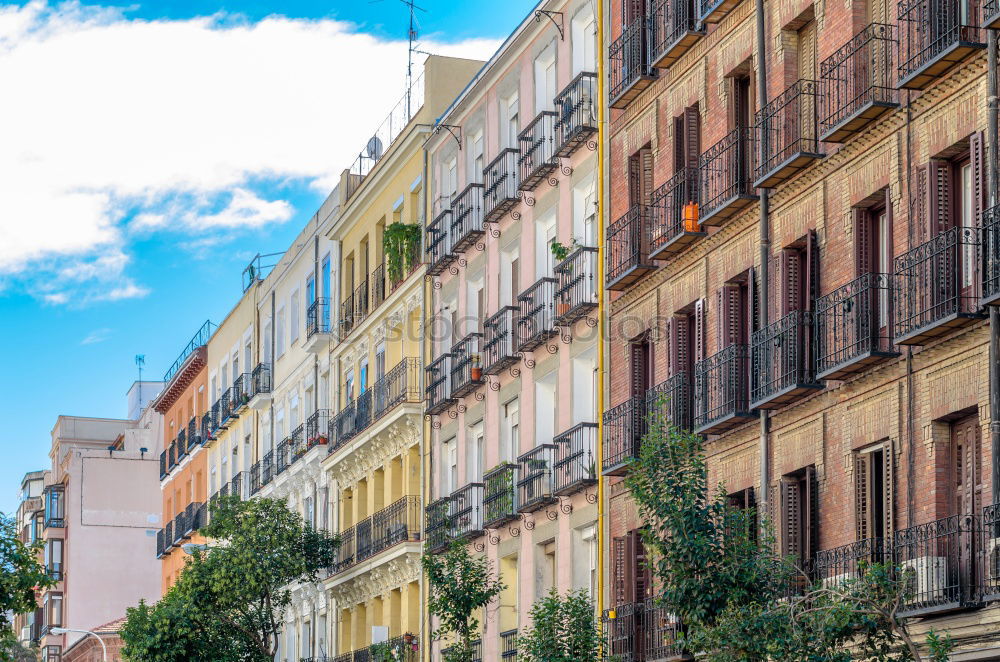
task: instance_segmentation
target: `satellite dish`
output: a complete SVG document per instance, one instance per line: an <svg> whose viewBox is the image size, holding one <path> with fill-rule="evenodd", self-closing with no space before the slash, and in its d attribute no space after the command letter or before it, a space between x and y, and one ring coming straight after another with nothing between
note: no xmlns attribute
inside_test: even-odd
<svg viewBox="0 0 1000 662"><path fill-rule="evenodd" d="M379 160L383 154L383 145L381 140L377 136L373 136L367 143L366 148L366 155L373 160Z"/></svg>

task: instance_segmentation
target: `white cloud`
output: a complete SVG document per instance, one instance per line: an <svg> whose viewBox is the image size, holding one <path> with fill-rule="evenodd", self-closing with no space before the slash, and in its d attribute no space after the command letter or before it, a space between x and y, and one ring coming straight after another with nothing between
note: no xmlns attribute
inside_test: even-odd
<svg viewBox="0 0 1000 662"><path fill-rule="evenodd" d="M39 1L0 9L0 86L7 101L0 105L0 273L52 304L143 297L148 290L127 277L129 243L135 232L182 232L190 238L287 222L294 214L289 203L254 190L254 182L300 180L315 186L330 184L335 173L348 166L377 123L402 95L407 44L362 34L345 22L272 17L253 23L227 21L225 16L178 21L129 20L116 9ZM457 44L422 43L425 51L466 57L486 58L497 44L491 40L472 40ZM38 265L56 280L38 285Z"/></svg>
<svg viewBox="0 0 1000 662"><path fill-rule="evenodd" d="M108 328L100 328L92 331L80 341L80 345L88 345L103 342L109 338L112 330Z"/></svg>

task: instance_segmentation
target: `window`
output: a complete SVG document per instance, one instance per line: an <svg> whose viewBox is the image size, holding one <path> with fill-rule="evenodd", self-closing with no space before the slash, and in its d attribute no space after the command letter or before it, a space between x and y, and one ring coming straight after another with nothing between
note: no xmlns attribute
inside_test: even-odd
<svg viewBox="0 0 1000 662"><path fill-rule="evenodd" d="M556 262L551 249L552 244L557 241L557 228L555 211L541 216L536 222L536 277L539 278L552 275Z"/></svg>
<svg viewBox="0 0 1000 662"><path fill-rule="evenodd" d="M319 528L323 530L329 530L329 509L328 502L329 498L328 493L329 488L323 487L318 490L317 504L319 519ZM321 633L325 631L325 627L321 629Z"/></svg>
<svg viewBox="0 0 1000 662"><path fill-rule="evenodd" d="M49 592L45 594L43 607L44 613L44 625L51 627L58 627L63 625L63 598L62 594Z"/></svg>
<svg viewBox="0 0 1000 662"><path fill-rule="evenodd" d="M857 208L853 209L855 236L855 272L858 277L868 274L893 274L891 207L888 188L884 193L884 200L869 208ZM880 287L878 299L878 329L888 329L890 320L889 295L891 290L887 287Z"/></svg>
<svg viewBox="0 0 1000 662"><path fill-rule="evenodd" d="M652 385L654 362L653 347L647 334L629 344L631 381L630 385L630 397L644 397L647 391Z"/></svg>
<svg viewBox="0 0 1000 662"><path fill-rule="evenodd" d="M482 332L485 315L485 279L481 272L473 276L468 277L466 289L468 297L467 302L466 317L467 321L466 328L467 333L475 331Z"/></svg>
<svg viewBox="0 0 1000 662"><path fill-rule="evenodd" d="M855 452L854 457L854 474L856 529L857 540L861 541L870 538L888 538L892 536L893 530L891 519L892 505L892 461L891 442L887 441Z"/></svg>
<svg viewBox="0 0 1000 662"><path fill-rule="evenodd" d="M469 482L481 482L485 466L485 444L484 425L482 420L481 420L468 427L468 436L470 443L468 447L468 472Z"/></svg>
<svg viewBox="0 0 1000 662"><path fill-rule="evenodd" d="M308 275L306 283L306 303L307 307L312 305L312 303L316 301L317 296L315 279L312 275Z"/></svg>
<svg viewBox="0 0 1000 662"><path fill-rule="evenodd" d="M700 117L698 105L695 105L685 108L683 113L674 118L674 152L673 156L674 166L674 172L678 173L687 168L697 169L701 153L700 144Z"/></svg>
<svg viewBox="0 0 1000 662"><path fill-rule="evenodd" d="M554 540L538 545L539 568L536 574L536 598L540 598L546 596L555 587L557 575L556 548L556 542Z"/></svg>
<svg viewBox="0 0 1000 662"><path fill-rule="evenodd" d="M358 386L359 394L362 394L366 392L368 387L368 378L369 364L368 357L365 356L361 358L359 365L359 375Z"/></svg>
<svg viewBox="0 0 1000 662"><path fill-rule="evenodd" d="M276 356L280 357L284 354L285 348L285 311L283 306L278 309L276 316L276 338L275 342L276 348Z"/></svg>
<svg viewBox="0 0 1000 662"><path fill-rule="evenodd" d="M46 525L52 527L63 527L65 515L64 512L64 493L62 485L56 485L48 488L46 492L45 511Z"/></svg>
<svg viewBox="0 0 1000 662"><path fill-rule="evenodd" d="M444 177L442 194L450 199L457 193L457 160L453 157L447 162Z"/></svg>
<svg viewBox="0 0 1000 662"><path fill-rule="evenodd" d="M572 358L572 420L574 424L584 422L596 422L595 400L596 394L593 378L596 368L596 361L593 350Z"/></svg>
<svg viewBox="0 0 1000 662"><path fill-rule="evenodd" d="M264 326L262 355L263 353L263 363L268 364L272 361L272 334L273 330L271 321L267 320Z"/></svg>
<svg viewBox="0 0 1000 662"><path fill-rule="evenodd" d="M467 183L481 183L482 181L484 166L484 149L483 132L480 130L471 136L468 142L469 154L469 159L467 177Z"/></svg>
<svg viewBox="0 0 1000 662"><path fill-rule="evenodd" d="M754 289L751 285L755 276L752 269L745 278L725 284L716 294L716 334L718 350L720 351L734 345L748 345L753 328Z"/></svg>
<svg viewBox="0 0 1000 662"><path fill-rule="evenodd" d="M290 305L291 309L290 318L290 343L294 343L299 337L300 330L299 329L299 304L299 293L297 289L291 296L291 301Z"/></svg>
<svg viewBox="0 0 1000 662"><path fill-rule="evenodd" d="M536 114L552 109L556 93L556 61L555 44L551 43L536 58L534 62L535 86L535 110Z"/></svg>
<svg viewBox="0 0 1000 662"><path fill-rule="evenodd" d="M756 497L753 487L748 487L744 489L728 495L728 503L730 507L740 510L750 510L756 508ZM756 509L753 513L753 520L748 523L750 528L749 533L751 539L756 541L758 524Z"/></svg>
<svg viewBox="0 0 1000 662"><path fill-rule="evenodd" d="M629 180L629 200L631 206L646 205L650 203L654 191L653 182L653 153L650 146L646 145L630 157L628 166Z"/></svg>
<svg viewBox="0 0 1000 662"><path fill-rule="evenodd" d="M772 280L771 292L777 294L769 316L769 321L772 322L793 312L812 309L818 288L819 256L815 232L810 230L806 237L792 245L781 250L777 262L771 270L773 277L779 279L776 283Z"/></svg>
<svg viewBox="0 0 1000 662"><path fill-rule="evenodd" d="M555 435L555 424L557 405L557 374L554 372L541 378L536 378L535 389L535 410L536 414L535 429L536 446L543 443L551 443Z"/></svg>
<svg viewBox="0 0 1000 662"><path fill-rule="evenodd" d="M331 286L331 259L329 254L323 256L321 267L321 283L322 291L320 296L327 298L332 297ZM330 329L330 307L333 302L329 300L328 305L322 307L322 329Z"/></svg>
<svg viewBox="0 0 1000 662"><path fill-rule="evenodd" d="M597 212L594 180L591 177L574 187L573 196L573 237L583 246L596 246L596 234L597 230L596 217Z"/></svg>
<svg viewBox="0 0 1000 662"><path fill-rule="evenodd" d="M44 551L44 563L46 570L50 577L57 581L63 579L63 540L59 539L49 539L46 544Z"/></svg>
<svg viewBox="0 0 1000 662"><path fill-rule="evenodd" d="M519 272L518 247L515 245L501 252L500 269L499 278L500 306L514 305L520 292L519 287Z"/></svg>
<svg viewBox="0 0 1000 662"><path fill-rule="evenodd" d="M592 7L588 5L582 9L573 17L571 30L572 46L572 72L574 76L582 72L596 72L597 61L596 56L596 24Z"/></svg>
<svg viewBox="0 0 1000 662"><path fill-rule="evenodd" d="M306 497L303 504L304 516L305 521L312 527L316 528L316 523L313 497Z"/></svg>
<svg viewBox="0 0 1000 662"><path fill-rule="evenodd" d="M518 139L518 135L520 130L519 123L519 99L516 92L510 96L500 100L500 115L501 119L500 128L500 141L502 149L513 148L517 148L519 144Z"/></svg>
<svg viewBox="0 0 1000 662"><path fill-rule="evenodd" d="M611 548L611 563L612 607L624 605L642 601L646 599L649 587L646 559L644 548L639 529L629 531L626 535L613 538Z"/></svg>
<svg viewBox="0 0 1000 662"><path fill-rule="evenodd" d="M519 424L519 400L515 398L503 405L503 425L501 433L500 461L514 462L520 453Z"/></svg>
<svg viewBox="0 0 1000 662"><path fill-rule="evenodd" d="M62 651L61 646L55 645L49 645L45 647L45 662L61 662L62 658Z"/></svg>
<svg viewBox="0 0 1000 662"><path fill-rule="evenodd" d="M983 487L981 427L977 415L973 414L951 424L951 439L950 467L946 474L951 480L947 487L951 497L948 515L975 515L980 512Z"/></svg>
<svg viewBox="0 0 1000 662"><path fill-rule="evenodd" d="M571 552L573 563L573 590L584 590L593 599L597 590L597 575L598 553L596 530L595 525L590 525L580 529L574 529L573 534L573 545Z"/></svg>
<svg viewBox="0 0 1000 662"><path fill-rule="evenodd" d="M801 470L781 477L778 488L779 494L779 539L782 556L789 557L801 567L805 567L814 557L818 547L818 488L814 466L809 466Z"/></svg>
<svg viewBox="0 0 1000 662"><path fill-rule="evenodd" d="M442 446L444 457L442 483L442 495L448 495L455 491L458 487L458 471L457 448L456 438L452 437L444 442Z"/></svg>
<svg viewBox="0 0 1000 662"><path fill-rule="evenodd" d="M345 375L345 385L344 389L345 395L345 406L350 404L354 399L354 369L349 367Z"/></svg>

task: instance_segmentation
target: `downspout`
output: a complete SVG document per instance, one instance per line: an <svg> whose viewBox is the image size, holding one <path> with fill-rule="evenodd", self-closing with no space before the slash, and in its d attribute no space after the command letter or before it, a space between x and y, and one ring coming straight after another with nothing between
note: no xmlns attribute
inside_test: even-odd
<svg viewBox="0 0 1000 662"><path fill-rule="evenodd" d="M428 451L427 441L432 433L430 421L422 420L423 432L420 436L418 456L422 463L420 487L420 540L426 540L424 510L426 505L427 487L433 473L432 457ZM427 581L421 569L421 581L419 582L420 616L420 630L418 640L422 645L421 659L430 662L431 647L429 620ZM421 256L426 256L426 233L424 229L426 225L428 198L427 194L429 169L428 164L429 157L425 141L422 150L422 182L420 193ZM421 327L418 366L427 366L425 359L427 339L427 314L433 292L430 282L425 278L420 280L423 290L421 317ZM422 545L421 558L426 553Z"/></svg>
<svg viewBox="0 0 1000 662"><path fill-rule="evenodd" d="M1000 367L997 362L1000 358L1000 307L993 305L990 309L989 378L990 404L991 466L992 504L1000 503ZM997 61L998 55L997 32L990 29L989 34L987 57L988 61L988 142L986 151L987 157L987 207L994 207L997 203L998 150L1000 145L998 137L998 121L1000 114L998 103Z"/></svg>
<svg viewBox="0 0 1000 662"><path fill-rule="evenodd" d="M760 307L759 313L761 328L768 326L769 297L768 288L769 276L770 238L769 215L769 189L760 189L759 213L760 241L760 280L758 288ZM764 0L756 0L757 84L757 108L764 108L767 103L767 67L765 41L766 28L765 23ZM761 490L758 499L758 511L766 513L768 508L770 477L770 466L769 457L770 447L769 432L770 426L768 410L761 410L760 415L759 465ZM763 141L760 141L760 158L763 163ZM758 518L762 523L765 518Z"/></svg>
<svg viewBox="0 0 1000 662"><path fill-rule="evenodd" d="M599 616L604 613L605 581L605 529L606 525L605 502L605 479L603 475L603 413L605 409L605 386L607 382L606 357L606 326L608 322L604 284L604 261L605 241L604 228L606 215L605 184L608 180L605 160L606 144L606 111L608 107L605 96L605 33L604 18L605 0L601 0L597 3L596 28L597 73L598 165L597 195L599 227L597 239L597 251L596 285L598 309L598 368L599 382L596 399L597 413L597 440L595 446L595 454L598 484L597 540L598 548L597 575L598 579L597 602L597 612Z"/></svg>

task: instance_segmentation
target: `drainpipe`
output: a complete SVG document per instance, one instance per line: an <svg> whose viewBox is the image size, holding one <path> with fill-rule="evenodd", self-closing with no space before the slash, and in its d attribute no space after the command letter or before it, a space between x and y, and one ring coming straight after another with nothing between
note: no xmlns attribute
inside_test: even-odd
<svg viewBox="0 0 1000 662"><path fill-rule="evenodd" d="M597 520L598 567L597 614L603 614L605 593L605 551L606 547L605 480L603 473L603 414L605 407L605 386L607 382L606 359L606 326L608 322L605 305L604 268L605 234L599 229L597 239L597 266L596 271L598 307L598 363L599 385L597 391L597 438L595 446L595 461L598 483ZM607 104L605 82L605 27L604 22L605 0L597 3L596 28L597 71L598 167L597 193L599 228L603 228L606 215L605 184L608 180L605 161L606 121ZM603 628L603 621L599 620L600 627Z"/></svg>
<svg viewBox="0 0 1000 662"><path fill-rule="evenodd" d="M991 305L990 312L989 374L991 453L992 503L1000 503L1000 367L997 362L1000 358L1000 308ZM987 157L987 206L992 207L997 204L998 151L1000 144L998 137L998 96L997 63L998 55L997 32L990 29L988 45L988 143L986 151Z"/></svg>
<svg viewBox="0 0 1000 662"><path fill-rule="evenodd" d="M761 329L768 325L769 296L768 292L770 247L769 206L769 189L760 189L759 211L760 215L760 272L759 293ZM767 104L766 35L764 0L756 0L757 81L758 99L758 107L762 108ZM763 409L760 413L759 465L761 492L757 500L759 512L767 512L769 493L769 476L770 472L769 451L769 412ZM760 158L763 163L763 141L760 142L761 153ZM758 518L762 523L765 518Z"/></svg>
<svg viewBox="0 0 1000 662"><path fill-rule="evenodd" d="M426 540L424 513L423 509L427 504L427 493L428 481L432 481L433 462L427 442L431 437L432 429L429 421L422 421L423 430L419 442L418 456L424 466L421 472L420 491L420 540ZM428 599L427 581L421 570L423 580L419 584L420 604L419 640L421 648L421 659L430 662L432 644L430 638ZM428 317L427 313L433 297L432 283L425 279L420 279L423 290L421 317L421 329L423 333L417 334L420 338L418 367L426 366L426 346L430 333L427 326ZM421 255L426 255L426 234L425 230L427 214L427 196L429 165L429 157L425 140L423 148L422 180L419 207L422 211L421 218ZM421 556L427 552L421 545Z"/></svg>

